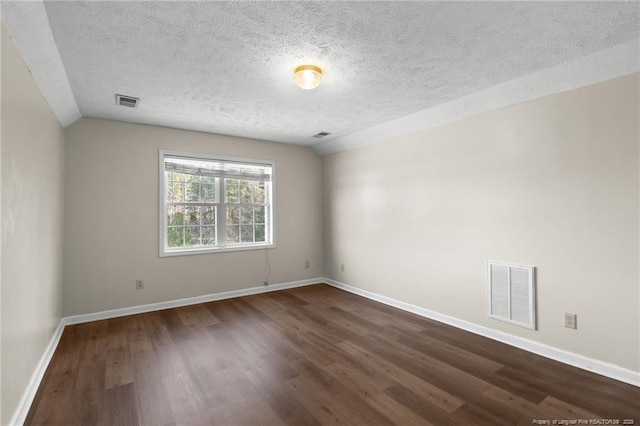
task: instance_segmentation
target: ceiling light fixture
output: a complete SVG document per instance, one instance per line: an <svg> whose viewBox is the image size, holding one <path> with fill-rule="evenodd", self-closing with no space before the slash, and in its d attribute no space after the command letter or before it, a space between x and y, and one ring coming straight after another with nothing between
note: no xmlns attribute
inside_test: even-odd
<svg viewBox="0 0 640 426"><path fill-rule="evenodd" d="M294 80L297 86L305 90L309 90L314 89L320 85L322 81L322 69L316 66L312 65L302 65L295 68L294 75Z"/></svg>

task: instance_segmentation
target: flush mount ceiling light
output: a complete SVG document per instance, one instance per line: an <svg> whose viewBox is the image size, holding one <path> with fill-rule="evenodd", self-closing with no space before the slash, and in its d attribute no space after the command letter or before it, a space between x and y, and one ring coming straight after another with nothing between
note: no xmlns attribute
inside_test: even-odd
<svg viewBox="0 0 640 426"><path fill-rule="evenodd" d="M294 80L297 86L305 90L309 90L314 89L320 85L322 81L322 71L319 67L312 65L302 65L295 68L294 75Z"/></svg>

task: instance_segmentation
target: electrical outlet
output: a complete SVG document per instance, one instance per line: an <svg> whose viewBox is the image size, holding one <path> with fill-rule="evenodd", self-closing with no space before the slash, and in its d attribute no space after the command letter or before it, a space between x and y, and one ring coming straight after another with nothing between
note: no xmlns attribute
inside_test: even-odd
<svg viewBox="0 0 640 426"><path fill-rule="evenodd" d="M310 267L310 262L311 261L307 260L305 262L305 269L309 269Z"/></svg>
<svg viewBox="0 0 640 426"><path fill-rule="evenodd" d="M143 280L136 280L136 289L142 289L144 288L144 284Z"/></svg>
<svg viewBox="0 0 640 426"><path fill-rule="evenodd" d="M564 316L564 327L570 328L573 329L577 329L577 314L567 313L565 311Z"/></svg>
<svg viewBox="0 0 640 426"><path fill-rule="evenodd" d="M343 264L341 264L340 267L341 272L345 272L345 265Z"/></svg>

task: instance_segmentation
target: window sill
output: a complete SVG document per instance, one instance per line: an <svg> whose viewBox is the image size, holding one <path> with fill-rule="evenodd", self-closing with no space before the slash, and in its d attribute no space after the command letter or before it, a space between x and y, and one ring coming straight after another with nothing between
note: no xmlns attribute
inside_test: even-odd
<svg viewBox="0 0 640 426"><path fill-rule="evenodd" d="M247 245L226 247L206 248L184 249L172 251L161 251L158 257L169 257L191 255L196 255L217 253L236 252L241 251L260 250L276 248L276 244L263 244L255 245Z"/></svg>

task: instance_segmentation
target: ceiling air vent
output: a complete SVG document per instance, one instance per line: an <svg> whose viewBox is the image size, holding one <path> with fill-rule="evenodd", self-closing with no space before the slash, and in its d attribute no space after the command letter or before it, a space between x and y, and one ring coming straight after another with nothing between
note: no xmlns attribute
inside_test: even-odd
<svg viewBox="0 0 640 426"><path fill-rule="evenodd" d="M317 138L318 139L323 138L331 134L332 133L328 132L322 131L324 132L320 132L312 136L313 138Z"/></svg>
<svg viewBox="0 0 640 426"><path fill-rule="evenodd" d="M139 98L117 94L116 95L116 105L128 107L133 108L137 108L138 105L140 100Z"/></svg>

